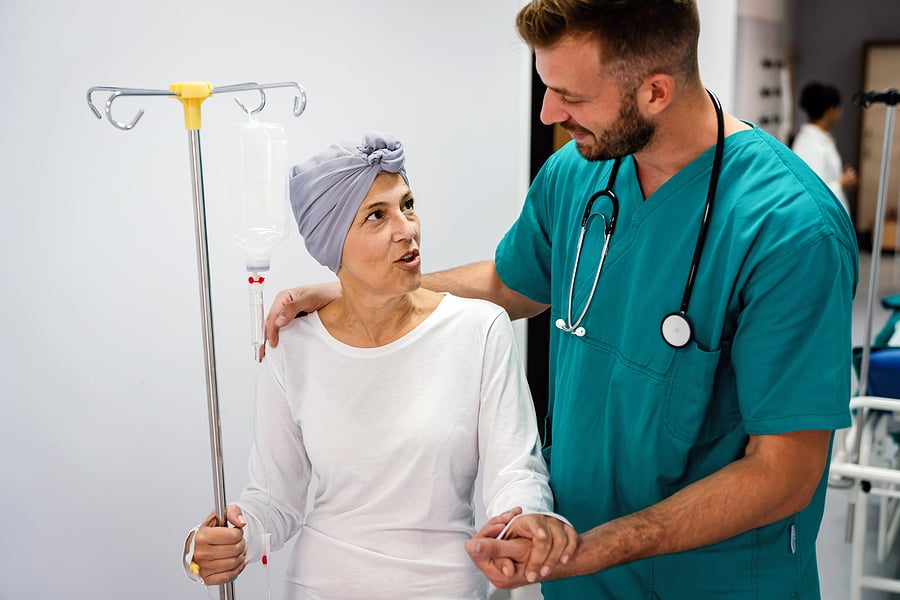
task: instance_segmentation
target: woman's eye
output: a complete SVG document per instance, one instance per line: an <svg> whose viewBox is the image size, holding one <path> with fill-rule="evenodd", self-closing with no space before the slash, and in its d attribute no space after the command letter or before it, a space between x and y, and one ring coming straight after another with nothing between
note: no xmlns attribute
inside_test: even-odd
<svg viewBox="0 0 900 600"><path fill-rule="evenodd" d="M404 210L410 210L414 209L414 200L412 199L408 199L404 204Z"/></svg>
<svg viewBox="0 0 900 600"><path fill-rule="evenodd" d="M383 212L381 211L374 211L368 216L366 220L369 221L374 221L379 220L383 218Z"/></svg>

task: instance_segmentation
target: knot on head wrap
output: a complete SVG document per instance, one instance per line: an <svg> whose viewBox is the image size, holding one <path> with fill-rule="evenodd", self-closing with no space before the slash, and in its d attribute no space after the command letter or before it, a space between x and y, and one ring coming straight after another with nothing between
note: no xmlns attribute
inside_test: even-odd
<svg viewBox="0 0 900 600"><path fill-rule="evenodd" d="M299 165L292 167L290 175L290 200L299 231L310 254L320 263L336 273L340 267L343 243L355 216L377 175L382 172L398 173L408 182L404 166L405 156L402 144L388 133L367 132L359 146L338 142Z"/></svg>

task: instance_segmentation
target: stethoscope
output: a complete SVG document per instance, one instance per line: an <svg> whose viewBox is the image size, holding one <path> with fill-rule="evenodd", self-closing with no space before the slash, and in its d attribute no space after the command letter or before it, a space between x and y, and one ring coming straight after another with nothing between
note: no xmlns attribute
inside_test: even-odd
<svg viewBox="0 0 900 600"><path fill-rule="evenodd" d="M559 318L555 324L557 328L580 337L585 335L585 329L581 324L593 299L602 268L607 254L610 241L615 229L619 208L619 202L613 190L615 181L621 161L621 156L615 160L605 189L594 194L589 198L584 213L573 268L568 297L567 319ZM715 108L717 120L717 140L705 207L694 252L679 311L666 315L661 323L660 328L663 339L674 348L681 348L687 345L693 337L693 328L686 314L688 309L700 258L702 254L719 176L724 146L724 114L718 98L707 90ZM596 213L604 222L604 241L600 258L591 289L584 307L576 320L572 320L573 292L585 233L591 217L596 215L590 213L594 203L600 197L608 198L613 208L608 219L604 214Z"/></svg>

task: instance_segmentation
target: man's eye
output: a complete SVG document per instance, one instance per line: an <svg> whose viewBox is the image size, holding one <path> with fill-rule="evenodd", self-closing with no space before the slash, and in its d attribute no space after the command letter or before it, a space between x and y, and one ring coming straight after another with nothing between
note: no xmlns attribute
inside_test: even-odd
<svg viewBox="0 0 900 600"><path fill-rule="evenodd" d="M404 210L412 210L414 207L414 201L413 199L409 199L405 202L404 206Z"/></svg>
<svg viewBox="0 0 900 600"><path fill-rule="evenodd" d="M368 216L366 220L369 221L374 221L379 220L383 218L383 212L381 211L374 211Z"/></svg>

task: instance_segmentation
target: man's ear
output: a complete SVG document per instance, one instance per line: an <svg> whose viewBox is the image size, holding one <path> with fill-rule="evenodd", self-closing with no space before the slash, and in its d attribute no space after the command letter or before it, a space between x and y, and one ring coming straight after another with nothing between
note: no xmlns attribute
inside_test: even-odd
<svg viewBox="0 0 900 600"><path fill-rule="evenodd" d="M672 101L674 94L675 82L672 76L662 73L656 73L647 77L639 90L638 95L639 108L643 114L650 115L656 115L662 112Z"/></svg>

